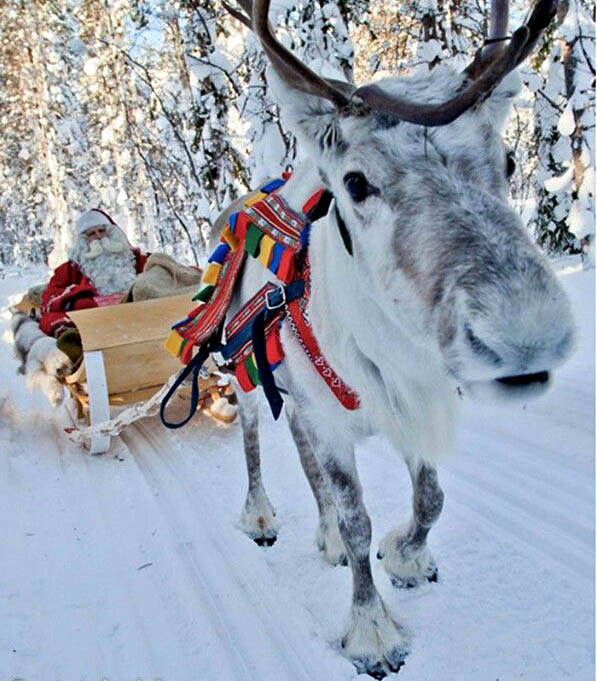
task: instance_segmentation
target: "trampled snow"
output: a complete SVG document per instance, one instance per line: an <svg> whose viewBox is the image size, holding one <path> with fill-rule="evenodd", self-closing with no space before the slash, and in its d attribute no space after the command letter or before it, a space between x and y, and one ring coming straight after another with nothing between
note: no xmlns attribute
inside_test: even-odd
<svg viewBox="0 0 597 681"><path fill-rule="evenodd" d="M29 395L6 343L0 343L0 512L3 542L0 557L0 679L32 681L265 681L350 680L358 677L353 667L341 657L338 643L350 601L350 570L323 563L314 544L316 510L283 419L273 424L265 408L261 411L264 482L282 525L274 547L260 549L234 526L246 492L240 426L218 427L201 415L180 432L167 432L154 417L126 429L107 455L92 457L68 442L62 429L69 423L64 409L52 410L40 395ZM525 406L488 408L464 402L458 449L438 471L447 497L443 513L429 540L440 570L439 582L413 591L394 590L374 556L380 538L408 515L410 500L409 478L401 459L376 437L358 449L358 464L374 531L372 550L374 578L392 612L414 632L413 650L398 677L403 681L544 681L550 679L589 681L594 679L594 273L580 271L575 262L559 274L571 297L580 331L576 354L556 375L551 394ZM39 272L0 281L1 332L7 327L9 298L40 278Z"/></svg>

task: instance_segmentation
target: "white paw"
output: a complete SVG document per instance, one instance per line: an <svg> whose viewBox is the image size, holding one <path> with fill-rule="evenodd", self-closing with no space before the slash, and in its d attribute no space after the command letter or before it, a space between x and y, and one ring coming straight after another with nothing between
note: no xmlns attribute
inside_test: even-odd
<svg viewBox="0 0 597 681"><path fill-rule="evenodd" d="M213 401L213 402L207 409L208 414L217 420L227 424L232 423L236 418L238 411L238 406L230 404L228 400L224 397L220 397Z"/></svg>
<svg viewBox="0 0 597 681"><path fill-rule="evenodd" d="M54 407L58 406L63 402L64 388L63 384L58 381L56 377L42 372L38 378L38 385L50 403Z"/></svg>
<svg viewBox="0 0 597 681"><path fill-rule="evenodd" d="M27 384L30 390L40 389L47 398L52 406L57 406L63 401L63 386L59 379L68 373L72 366L70 358L58 349L54 338L43 336L34 342L27 356L26 369Z"/></svg>
<svg viewBox="0 0 597 681"><path fill-rule="evenodd" d="M341 537L335 511L320 518L316 533L316 543L324 558L328 563L334 566L339 565L348 565L348 560L345 546Z"/></svg>
<svg viewBox="0 0 597 681"><path fill-rule="evenodd" d="M73 365L69 357L59 349L56 346L46 357L44 364L45 371L49 374L58 378L60 378L71 373Z"/></svg>
<svg viewBox="0 0 597 681"><path fill-rule="evenodd" d="M240 529L258 544L262 546L264 545L271 546L276 540L279 529L278 523L275 518L275 511L263 488L261 486L255 495L249 493L239 520L239 525Z"/></svg>
<svg viewBox="0 0 597 681"><path fill-rule="evenodd" d="M347 631L342 640L342 652L355 666L359 673L366 673L375 678L381 679L389 672L398 672L410 650L410 636L406 629L392 618L380 597L376 595L374 602L366 606L352 606L349 625Z"/></svg>
<svg viewBox="0 0 597 681"><path fill-rule="evenodd" d="M392 531L383 538L380 544L377 556L381 561L394 586L400 588L410 588L418 586L426 582L436 582L438 573L437 567L425 542L419 546L408 543L408 526L403 526Z"/></svg>

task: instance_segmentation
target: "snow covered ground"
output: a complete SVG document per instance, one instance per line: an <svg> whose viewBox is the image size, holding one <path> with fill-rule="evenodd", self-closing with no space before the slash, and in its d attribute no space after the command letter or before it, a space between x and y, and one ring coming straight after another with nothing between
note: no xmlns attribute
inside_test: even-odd
<svg viewBox="0 0 597 681"><path fill-rule="evenodd" d="M90 457L67 441L62 430L68 421L64 410L53 411L40 396L27 393L8 344L0 343L0 516L2 544L0 555L0 679L32 681L294 681L356 679L355 669L338 654L338 643L350 597L350 571L325 565L314 546L316 509L283 420L273 424L264 408L262 447L265 483L283 526L277 543L270 549L259 549L234 526L246 489L239 427L221 428L201 416L181 431L167 432L155 417L131 426L104 456ZM464 403L458 450L439 469L446 496L445 510L429 541L440 569L440 581L415 591L394 590L376 560L374 578L391 609L415 634L412 652L399 676L402 681L542 681L553 679L588 681L594 678L594 275L573 266L561 271L562 280L572 299L580 332L577 354L556 375L555 388L548 396L525 407L491 408ZM374 526L373 556L380 537L409 513L410 491L405 465L379 440L373 439L360 448L358 459L367 504ZM8 300L41 276L36 272L0 280L1 333L6 326Z"/></svg>

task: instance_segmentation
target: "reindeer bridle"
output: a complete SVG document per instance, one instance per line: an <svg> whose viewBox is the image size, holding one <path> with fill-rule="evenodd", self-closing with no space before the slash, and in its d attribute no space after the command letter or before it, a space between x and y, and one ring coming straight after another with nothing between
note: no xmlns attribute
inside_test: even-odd
<svg viewBox="0 0 597 681"><path fill-rule="evenodd" d="M320 77L296 57L275 38L269 19L270 0L236 0L242 11L224 2L226 10L253 31L259 39L271 65L282 79L294 88L304 93L324 98L332 102L340 115L361 116L374 112L378 112L391 115L399 120L426 126L440 126L449 124L468 110L486 99L501 80L528 56L542 33L556 14L557 0L538 0L525 24L513 32L507 46L498 41L506 33L508 20L508 0L492 0L489 45L479 50L472 62L464 71L466 78L462 88L453 98L438 104L418 104L390 94L376 84L357 87L345 82Z"/></svg>

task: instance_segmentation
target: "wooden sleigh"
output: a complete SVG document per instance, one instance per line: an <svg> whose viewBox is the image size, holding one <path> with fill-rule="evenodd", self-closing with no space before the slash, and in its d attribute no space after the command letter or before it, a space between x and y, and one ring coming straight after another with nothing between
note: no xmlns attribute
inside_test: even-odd
<svg viewBox="0 0 597 681"><path fill-rule="evenodd" d="M149 399L161 389L171 376L180 370L181 364L163 348L171 325L184 316L193 305L188 294L137 302L75 311L68 313L80 333L83 349L83 359L79 368L64 380L74 402L77 420L85 419L88 425L94 426L110 420L110 408L134 404ZM219 386L217 376L211 375L200 380L201 396L199 406L217 420L230 423L236 415L236 409L221 412L211 410L209 406L224 395L229 396L233 394L232 388ZM110 435L91 436L90 453L105 453L110 447Z"/></svg>

